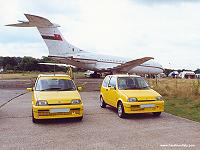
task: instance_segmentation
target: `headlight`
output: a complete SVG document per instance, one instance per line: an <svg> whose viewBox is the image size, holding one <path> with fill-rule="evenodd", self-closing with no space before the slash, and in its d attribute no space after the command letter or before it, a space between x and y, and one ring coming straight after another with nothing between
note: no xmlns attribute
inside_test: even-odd
<svg viewBox="0 0 200 150"><path fill-rule="evenodd" d="M136 102L137 100L137 98L128 98L128 102Z"/></svg>
<svg viewBox="0 0 200 150"><path fill-rule="evenodd" d="M73 100L72 99L71 104L80 104L81 102L81 100Z"/></svg>
<svg viewBox="0 0 200 150"><path fill-rule="evenodd" d="M158 96L157 95L156 100L160 101L164 98L162 96Z"/></svg>
<svg viewBox="0 0 200 150"><path fill-rule="evenodd" d="M48 102L45 100L37 100L36 105L39 106L44 106L48 105Z"/></svg>

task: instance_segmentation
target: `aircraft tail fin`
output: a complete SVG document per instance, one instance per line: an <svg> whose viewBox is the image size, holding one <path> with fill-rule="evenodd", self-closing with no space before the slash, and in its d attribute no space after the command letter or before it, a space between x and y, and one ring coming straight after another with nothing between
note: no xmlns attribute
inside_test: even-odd
<svg viewBox="0 0 200 150"><path fill-rule="evenodd" d="M58 29L59 25L52 23L47 19L42 17L28 14L25 14L25 15L28 20L29 21L18 21L21 23L14 24L10 24L5 26L23 27L37 27L37 28L46 44L48 48L50 57L51 56L65 56L69 54L73 54L81 52L82 50L72 45L66 41Z"/></svg>

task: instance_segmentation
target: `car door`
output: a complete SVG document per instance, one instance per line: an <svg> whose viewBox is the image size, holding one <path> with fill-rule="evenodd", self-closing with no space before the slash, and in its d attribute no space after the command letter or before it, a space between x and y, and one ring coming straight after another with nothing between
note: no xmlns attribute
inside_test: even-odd
<svg viewBox="0 0 200 150"><path fill-rule="evenodd" d="M104 80L103 81L101 88L101 93L103 98L105 102L109 104L108 101L108 94L109 96L108 89L108 84L110 80L110 76L106 76Z"/></svg>
<svg viewBox="0 0 200 150"><path fill-rule="evenodd" d="M118 96L116 88L117 78L113 76L112 78L111 76L110 83L109 81L107 92L108 90L107 94L108 100L108 104L110 104L112 106L116 107L117 99L117 94Z"/></svg>

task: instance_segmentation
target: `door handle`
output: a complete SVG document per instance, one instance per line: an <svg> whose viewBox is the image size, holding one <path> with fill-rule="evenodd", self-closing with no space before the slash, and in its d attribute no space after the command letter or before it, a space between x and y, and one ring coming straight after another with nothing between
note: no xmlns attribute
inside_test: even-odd
<svg viewBox="0 0 200 150"><path fill-rule="evenodd" d="M108 91L108 89L105 90Z"/></svg>

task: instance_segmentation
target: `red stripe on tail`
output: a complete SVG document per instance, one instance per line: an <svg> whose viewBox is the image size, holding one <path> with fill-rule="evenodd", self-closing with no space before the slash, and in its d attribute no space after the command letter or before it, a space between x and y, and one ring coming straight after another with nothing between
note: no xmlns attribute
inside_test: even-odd
<svg viewBox="0 0 200 150"><path fill-rule="evenodd" d="M57 34L54 34L54 36L42 35L42 38L45 39L52 40L56 40L63 41L61 35Z"/></svg>

